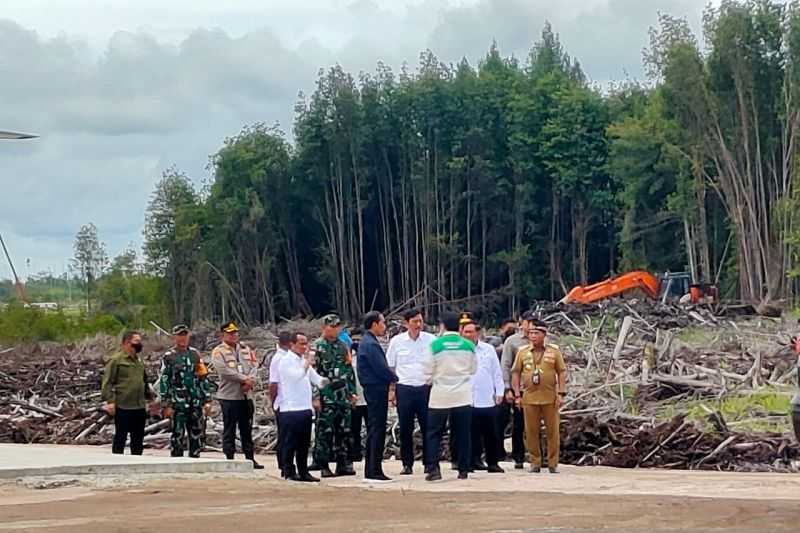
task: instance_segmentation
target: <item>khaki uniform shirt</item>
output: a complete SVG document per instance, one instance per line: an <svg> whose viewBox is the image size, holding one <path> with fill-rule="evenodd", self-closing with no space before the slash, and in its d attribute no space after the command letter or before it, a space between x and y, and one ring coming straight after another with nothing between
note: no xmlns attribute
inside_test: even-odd
<svg viewBox="0 0 800 533"><path fill-rule="evenodd" d="M244 392L242 385L246 378L256 376L258 368L258 362L255 353L242 344L238 344L234 347L229 346L223 342L212 350L212 365L219 378L219 386L215 397L219 400L236 400L253 399L253 391Z"/></svg>
<svg viewBox="0 0 800 533"><path fill-rule="evenodd" d="M557 398L557 374L566 371L566 365L558 346L554 344L546 344L544 350L536 351L530 346L520 349L517 353L516 359L512 368L512 373L521 372L520 387L523 392L522 404L535 405L545 405L555 403ZM533 384L533 375L539 373L539 385Z"/></svg>

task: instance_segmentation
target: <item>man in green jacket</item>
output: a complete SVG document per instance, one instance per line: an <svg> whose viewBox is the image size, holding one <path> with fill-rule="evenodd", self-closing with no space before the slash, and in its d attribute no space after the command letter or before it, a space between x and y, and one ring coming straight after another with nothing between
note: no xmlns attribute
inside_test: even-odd
<svg viewBox="0 0 800 533"><path fill-rule="evenodd" d="M142 349L142 341L140 333L128 330L123 336L120 350L111 355L106 365L102 380L102 399L106 402L104 409L115 421L115 434L112 447L113 454L122 454L129 434L131 455L141 455L143 451L143 439L147 415L146 410L146 403L154 398L148 382L144 364L139 355Z"/></svg>

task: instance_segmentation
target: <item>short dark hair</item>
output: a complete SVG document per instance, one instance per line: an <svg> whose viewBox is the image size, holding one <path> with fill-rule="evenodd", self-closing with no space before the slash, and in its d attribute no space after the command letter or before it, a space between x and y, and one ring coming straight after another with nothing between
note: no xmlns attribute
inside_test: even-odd
<svg viewBox="0 0 800 533"><path fill-rule="evenodd" d="M447 331L458 331L460 326L460 314L453 312L446 312L442 314L440 321Z"/></svg>
<svg viewBox="0 0 800 533"><path fill-rule="evenodd" d="M409 321L417 316L422 314L420 310L416 308L411 308L403 313L402 316L405 321Z"/></svg>
<svg viewBox="0 0 800 533"><path fill-rule="evenodd" d="M304 333L295 331L289 334L290 341L288 341L292 344L293 344L297 343L299 336L306 336Z"/></svg>
<svg viewBox="0 0 800 533"><path fill-rule="evenodd" d="M280 346L285 346L292 343L292 339L293 333L289 331L280 331L278 337L278 342Z"/></svg>
<svg viewBox="0 0 800 533"><path fill-rule="evenodd" d="M507 317L500 322L500 327L501 327L507 324L512 323L516 325L517 321L510 317Z"/></svg>
<svg viewBox="0 0 800 533"><path fill-rule="evenodd" d="M380 321L382 314L378 311L369 311L364 317L363 324L366 331L370 330L372 326L376 323Z"/></svg>
<svg viewBox="0 0 800 533"><path fill-rule="evenodd" d="M123 333L121 344L124 344L128 342L136 335L141 335L140 331L134 330L128 330Z"/></svg>
<svg viewBox="0 0 800 533"><path fill-rule="evenodd" d="M523 313L522 312L521 319L523 321L531 321L535 319L536 317L533 311L528 310Z"/></svg>

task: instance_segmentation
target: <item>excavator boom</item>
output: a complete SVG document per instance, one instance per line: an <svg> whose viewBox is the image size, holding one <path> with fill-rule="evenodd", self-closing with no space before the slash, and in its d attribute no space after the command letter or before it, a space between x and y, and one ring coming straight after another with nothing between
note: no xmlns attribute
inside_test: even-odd
<svg viewBox="0 0 800 533"><path fill-rule="evenodd" d="M653 299L658 298L660 282L654 275L644 271L634 271L587 286L575 286L559 303L579 303L588 304L611 297L616 296L633 289L640 289Z"/></svg>

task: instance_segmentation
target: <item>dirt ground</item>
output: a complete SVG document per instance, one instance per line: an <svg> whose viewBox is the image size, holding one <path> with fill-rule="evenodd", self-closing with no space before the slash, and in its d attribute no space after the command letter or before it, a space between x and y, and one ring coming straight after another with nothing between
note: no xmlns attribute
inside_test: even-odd
<svg viewBox="0 0 800 533"><path fill-rule="evenodd" d="M345 531L349 532L480 531L576 531L652 532L682 530L703 531L797 531L800 523L800 494L795 492L783 498L734 498L721 491L719 498L657 495L568 493L550 488L549 492L496 490L481 492L480 480L446 481L434 491L408 490L401 485L376 490L362 485L353 477L350 486L312 486L284 482L271 475L257 474L240 476L183 476L176 479L152 478L85 485L68 479L61 488L58 481L11 483L0 486L0 532L10 531L75 533L169 531L204 532L231 531ZM769 486L768 477L753 477L752 492ZM792 489L795 476L779 475L774 479ZM602 486L605 470L580 469L598 477L597 483ZM470 490L464 490L458 483L470 483ZM683 473L672 472L678 481Z"/></svg>

